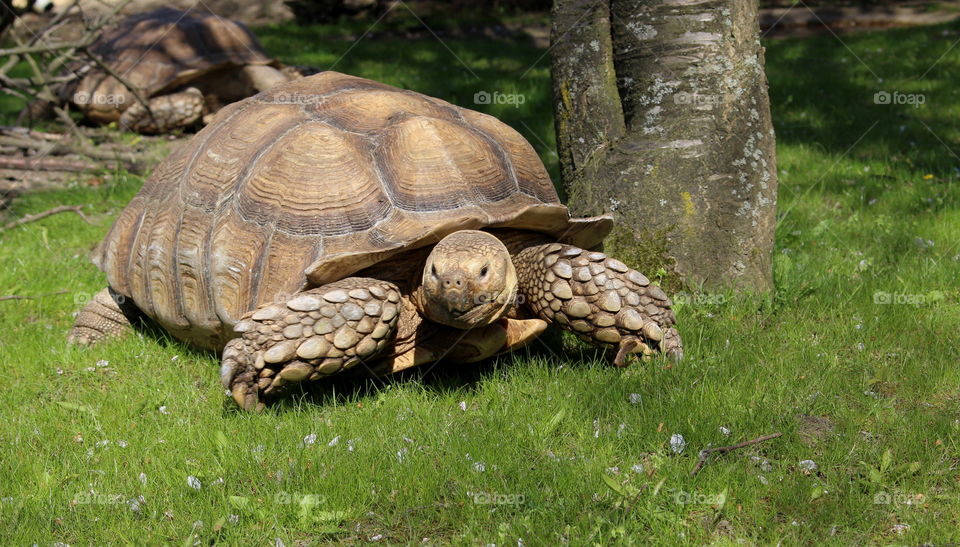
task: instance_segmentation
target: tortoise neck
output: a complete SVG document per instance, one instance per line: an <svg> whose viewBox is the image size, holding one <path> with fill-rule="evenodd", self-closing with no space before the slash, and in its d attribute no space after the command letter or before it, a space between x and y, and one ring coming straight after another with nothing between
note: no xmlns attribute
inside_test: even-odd
<svg viewBox="0 0 960 547"><path fill-rule="evenodd" d="M511 257L515 259L518 254L525 249L533 246L555 242L556 240L547 235L527 230L503 228L501 229L492 229L487 231L498 238L506 247L510 253Z"/></svg>

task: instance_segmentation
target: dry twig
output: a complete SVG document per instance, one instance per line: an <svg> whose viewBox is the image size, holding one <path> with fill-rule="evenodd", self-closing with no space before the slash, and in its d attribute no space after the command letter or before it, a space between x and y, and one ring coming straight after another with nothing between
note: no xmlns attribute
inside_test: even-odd
<svg viewBox="0 0 960 547"><path fill-rule="evenodd" d="M44 297L56 295L66 294L70 291L64 290L55 292L32 296L28 295L10 295L0 296L0 301L21 300L39 299Z"/></svg>
<svg viewBox="0 0 960 547"><path fill-rule="evenodd" d="M82 206L68 206L64 205L53 208L49 210L34 214L30 214L18 219L12 221L3 226L2 230L6 230L54 215L59 213L68 212L74 212L81 217L82 220L88 224L95 225L82 211Z"/></svg>
<svg viewBox="0 0 960 547"><path fill-rule="evenodd" d="M744 447L756 444L779 437L783 434L778 432L772 434L766 435L733 445L713 448L707 448L700 451L697 463L691 472L691 476L697 475L707 462L709 457L714 453L724 454Z"/></svg>

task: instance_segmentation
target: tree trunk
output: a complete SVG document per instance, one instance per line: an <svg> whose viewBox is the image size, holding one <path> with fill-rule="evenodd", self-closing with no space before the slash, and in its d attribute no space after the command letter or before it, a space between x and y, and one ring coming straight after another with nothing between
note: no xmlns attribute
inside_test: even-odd
<svg viewBox="0 0 960 547"><path fill-rule="evenodd" d="M730 0L692 2L684 0L554 0L551 43L554 100L561 173L570 208L576 216L614 212L619 228L608 241L613 250L650 272L662 267L687 284L765 291L772 289L771 255L774 235L776 199L775 139L771 121L762 47L758 38L757 2Z"/></svg>

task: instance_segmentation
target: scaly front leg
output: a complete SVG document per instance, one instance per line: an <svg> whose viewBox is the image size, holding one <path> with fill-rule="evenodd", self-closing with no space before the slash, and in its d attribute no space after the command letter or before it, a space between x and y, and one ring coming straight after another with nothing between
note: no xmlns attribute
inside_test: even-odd
<svg viewBox="0 0 960 547"><path fill-rule="evenodd" d="M254 410L262 407L261 396L275 396L282 387L288 384L319 379L353 367L361 362L374 359L389 343L395 334L401 306L399 289L390 282L358 277L345 279L297 294L287 300L265 305L244 316L234 329L242 336L228 343L222 355L221 380L241 408Z"/></svg>
<svg viewBox="0 0 960 547"><path fill-rule="evenodd" d="M528 247L513 257L519 280L519 291L524 295L527 305L536 316L570 330L584 340L605 347L618 347L615 365L625 367L627 355L634 353L653 354L655 348L677 360L682 359L682 342L674 325L675 319L670 300L658 286L652 285L644 275L599 252L592 252L568 245L553 243Z"/></svg>

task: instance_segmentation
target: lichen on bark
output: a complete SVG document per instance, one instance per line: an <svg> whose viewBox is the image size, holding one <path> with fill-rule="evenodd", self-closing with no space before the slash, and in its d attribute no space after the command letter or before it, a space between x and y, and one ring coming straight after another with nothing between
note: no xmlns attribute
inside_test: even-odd
<svg viewBox="0 0 960 547"><path fill-rule="evenodd" d="M647 268L660 267L677 274L690 284L766 291L772 288L771 263L776 197L775 143L770 115L762 51L758 38L757 7L753 2L664 0L592 2L577 0L554 0L552 51L557 134L563 183L571 210L580 216L613 211L620 227L615 244L624 253L631 234ZM650 264L651 249L661 252L659 265Z"/></svg>

